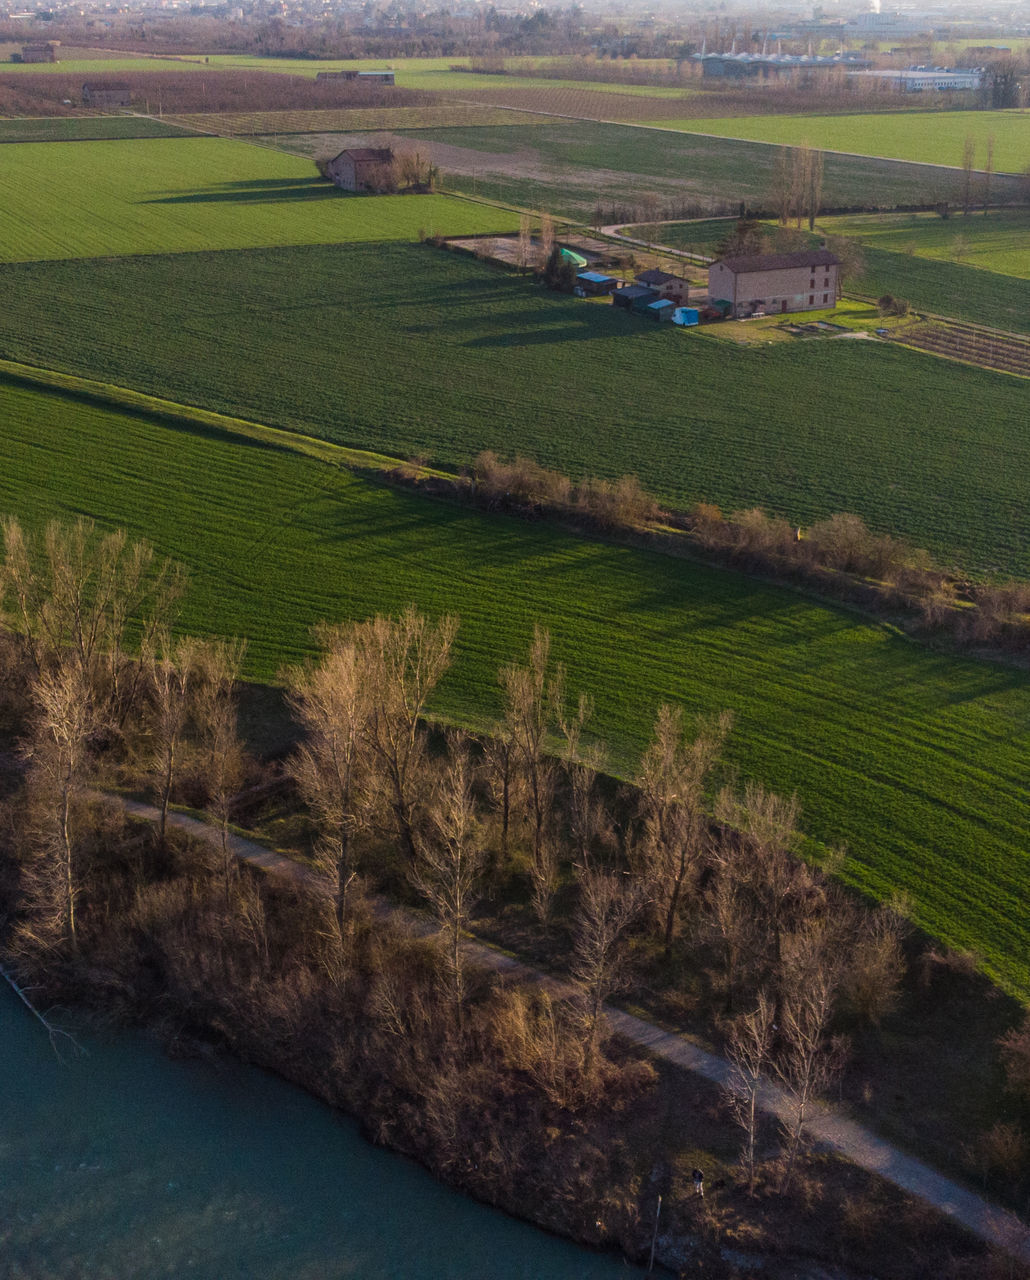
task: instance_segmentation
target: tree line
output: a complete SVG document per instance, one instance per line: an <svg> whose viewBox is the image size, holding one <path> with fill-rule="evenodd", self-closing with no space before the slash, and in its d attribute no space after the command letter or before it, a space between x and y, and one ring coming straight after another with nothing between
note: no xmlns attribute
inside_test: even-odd
<svg viewBox="0 0 1030 1280"><path fill-rule="evenodd" d="M616 993L659 987L687 991L702 973L733 1070L723 1102L740 1127L738 1197L792 1205L801 1173L812 1198L803 1129L813 1104L846 1069L850 1034L881 1022L897 1000L905 967L905 904L866 909L799 856L798 804L735 777L724 756L733 721L728 713L692 724L678 706L661 705L633 781L618 786L608 778L588 692L572 690L545 630L537 626L527 653L498 671L499 717L482 734L430 728L426 710L453 660L459 620L415 611L318 629L314 657L282 674L298 738L277 776L249 756L238 728L242 644L176 635L172 626L184 579L145 544L79 522L32 536L8 519L0 575L0 717L19 743L2 810L3 956L48 990L96 1002L124 1017L159 1022L176 1043L223 1043L358 1112L375 1135L417 1155L442 1175L520 1213L549 1186L549 1225L640 1252L646 1239L640 1152L608 1129L613 1113L632 1118L659 1086L652 1066L611 1039L603 1008ZM231 844L232 826L269 795L305 853L312 889L259 878L242 869ZM525 945L568 972L570 993L491 978L470 960L465 938L475 925L501 930L513 919ZM214 838L188 841L168 821L173 801L207 809ZM116 787L150 794L158 820L140 827L108 796ZM758 1106L766 1081L785 1089L790 1104L776 1134ZM426 937L389 913L378 893L422 912L432 925Z"/></svg>

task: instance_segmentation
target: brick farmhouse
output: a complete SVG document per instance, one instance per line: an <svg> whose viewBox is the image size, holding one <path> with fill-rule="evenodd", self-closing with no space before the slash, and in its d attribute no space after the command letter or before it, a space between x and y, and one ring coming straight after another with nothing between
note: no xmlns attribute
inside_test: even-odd
<svg viewBox="0 0 1030 1280"><path fill-rule="evenodd" d="M724 301L731 303L729 315L739 318L757 313L796 312L835 306L838 294L839 259L826 248L792 253L729 257L713 263L709 269L709 297L713 302Z"/></svg>
<svg viewBox="0 0 1030 1280"><path fill-rule="evenodd" d="M325 165L325 173L334 184L346 190L357 191L376 187L385 168L393 163L393 153L390 149L368 148L342 150Z"/></svg>

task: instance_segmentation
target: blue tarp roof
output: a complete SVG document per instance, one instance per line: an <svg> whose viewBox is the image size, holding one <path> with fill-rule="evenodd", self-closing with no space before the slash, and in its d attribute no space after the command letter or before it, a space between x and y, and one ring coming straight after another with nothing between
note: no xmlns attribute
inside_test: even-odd
<svg viewBox="0 0 1030 1280"><path fill-rule="evenodd" d="M592 283L606 283L611 282L614 278L608 275L591 271L585 271L578 273L577 278Z"/></svg>
<svg viewBox="0 0 1030 1280"><path fill-rule="evenodd" d="M677 306L672 300L662 299L649 304L649 309L659 310Z"/></svg>

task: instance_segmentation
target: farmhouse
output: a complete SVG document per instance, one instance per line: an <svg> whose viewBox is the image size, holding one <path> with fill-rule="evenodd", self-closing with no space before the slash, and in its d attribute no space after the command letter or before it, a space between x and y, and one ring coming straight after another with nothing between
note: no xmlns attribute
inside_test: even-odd
<svg viewBox="0 0 1030 1280"><path fill-rule="evenodd" d="M672 301L677 304L682 304L688 301L689 297L690 284L688 280L657 269L651 269L635 275L637 283L656 290L660 297Z"/></svg>
<svg viewBox="0 0 1030 1280"><path fill-rule="evenodd" d="M726 258L712 264L709 270L709 295L714 306L725 301L730 316L739 318L761 312L792 312L816 309L836 305L839 259L825 248L794 253L743 256Z"/></svg>
<svg viewBox="0 0 1030 1280"><path fill-rule="evenodd" d="M57 61L56 50L60 43L59 41L50 41L43 43L26 44L22 47L21 58L22 63L52 63Z"/></svg>
<svg viewBox="0 0 1030 1280"><path fill-rule="evenodd" d="M341 189L355 191L369 189L376 186L378 178L386 167L392 165L394 156L390 149L375 148L344 149L327 163L325 173Z"/></svg>
<svg viewBox="0 0 1030 1280"><path fill-rule="evenodd" d="M117 106L130 106L132 91L128 84L120 82L93 82L84 84L82 90L82 101L84 105L108 107Z"/></svg>

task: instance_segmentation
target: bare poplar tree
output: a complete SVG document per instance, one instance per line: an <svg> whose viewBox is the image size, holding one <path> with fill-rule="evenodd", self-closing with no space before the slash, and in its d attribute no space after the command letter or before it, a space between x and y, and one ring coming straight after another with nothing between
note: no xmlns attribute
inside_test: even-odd
<svg viewBox="0 0 1030 1280"><path fill-rule="evenodd" d="M693 742L684 735L682 709L664 705L659 708L651 741L642 759L638 781L643 832L641 852L646 860L645 875L662 916L662 929L666 953L670 952L681 897L704 852L708 820L704 805L706 785L719 758L733 719L728 712L702 726Z"/></svg>
<svg viewBox="0 0 1030 1280"><path fill-rule="evenodd" d="M160 626L166 626L183 586L182 572L167 561L156 565L152 548L145 542L130 542L124 532L100 533L91 521L81 519L68 526L52 520L38 539L26 534L17 520L9 517L2 522L4 549L3 572L0 576L0 610L11 613L37 673L60 662L72 661L87 679L95 698L105 697L115 706L128 701L123 685L125 644L130 623L141 625L140 639L144 648ZM140 670L133 666L132 681Z"/></svg>
<svg viewBox="0 0 1030 1280"><path fill-rule="evenodd" d="M500 849L502 861L508 858L513 809L518 803L521 792L514 739L510 725L503 721L494 727L492 731L479 739L483 757L485 778L492 802L498 812L500 821Z"/></svg>
<svg viewBox="0 0 1030 1280"><path fill-rule="evenodd" d="M972 177L975 161L975 140L971 135L967 135L964 141L962 158L963 182L963 214L968 216L972 202L972 192L973 186Z"/></svg>
<svg viewBox="0 0 1030 1280"><path fill-rule="evenodd" d="M569 827L575 854L584 865L589 861L593 841L598 837L609 838L611 824L606 808L598 794L596 785L598 773L603 766L604 750L598 743L584 745L583 732L593 713L593 700L587 694L580 694L575 712L571 713L564 704L556 709L559 730L563 741L562 755L568 788Z"/></svg>
<svg viewBox="0 0 1030 1280"><path fill-rule="evenodd" d="M369 679L351 635L343 628L332 628L320 632L323 651L321 660L316 667L295 670L289 674L289 702L306 736L288 765L319 833L314 855L320 868L330 879L341 945L347 933L348 894L355 877L353 839L360 822L361 776L364 769L363 735L370 709Z"/></svg>
<svg viewBox="0 0 1030 1280"><path fill-rule="evenodd" d="M193 718L205 673L205 659L201 642L189 637L173 642L166 632L159 638L150 673L150 704L148 720L152 744L150 772L160 799L159 837L163 845L166 837L168 810L181 748Z"/></svg>
<svg viewBox="0 0 1030 1280"><path fill-rule="evenodd" d="M425 757L425 737L420 722L430 696L450 665L451 653L458 626L457 618L446 615L433 624L410 605L397 619L378 616L354 630L354 641L361 666L367 674L369 701L361 732L363 743L383 779L398 836L405 854L413 861L416 854L417 823L416 818L421 772Z"/></svg>
<svg viewBox="0 0 1030 1280"><path fill-rule="evenodd" d="M749 1195L754 1196L756 1177L756 1145L760 1120L759 1101L762 1088L769 1072L774 1033L773 1006L765 992L760 991L755 1009L737 1020L732 1026L727 1045L727 1054L732 1070L724 1090L732 1114L744 1132L741 1162L747 1179Z"/></svg>
<svg viewBox="0 0 1030 1280"><path fill-rule="evenodd" d="M995 136L991 133L987 139L987 151L984 171L983 188L983 210L986 217L989 209L994 161Z"/></svg>
<svg viewBox="0 0 1030 1280"><path fill-rule="evenodd" d="M541 919L546 919L557 883L557 852L550 827L557 770L557 764L546 752L548 734L555 727L556 711L564 702L564 668L560 665L550 672L550 635L545 629L535 626L527 666L510 665L502 668L499 678L504 694L504 720L514 744L519 767L525 781L533 835L533 855L532 870L535 908Z"/></svg>
<svg viewBox="0 0 1030 1280"><path fill-rule="evenodd" d="M213 643L205 648L204 688L198 703L197 717L205 763L209 797L208 808L219 827L219 867L222 877L226 908L230 902L238 874L238 861L232 849L229 830L232 800L241 787L244 774L243 748L238 733L237 692L236 686L245 649L243 641Z"/></svg>
<svg viewBox="0 0 1030 1280"><path fill-rule="evenodd" d="M627 874L598 868L586 868L581 873L579 883L579 899L574 928L574 942L571 973L586 998L585 1031L585 1062L588 1073L592 1070L598 1051L603 1005L624 980L626 959L625 948L626 933L638 915L642 904L642 889L638 882Z"/></svg>
<svg viewBox="0 0 1030 1280"><path fill-rule="evenodd" d="M520 218L516 252L516 264L523 271L529 267L532 254L532 238L530 216L524 213Z"/></svg>
<svg viewBox="0 0 1030 1280"><path fill-rule="evenodd" d="M550 214L542 213L540 220L540 235L539 264L542 268L547 262L555 245L555 233L553 220Z"/></svg>
<svg viewBox="0 0 1030 1280"><path fill-rule="evenodd" d="M820 150L813 150L809 152L807 171L807 188L806 197L808 226L809 232L814 231L816 219L821 209L824 172L824 153Z"/></svg>
<svg viewBox="0 0 1030 1280"><path fill-rule="evenodd" d="M463 1037L466 990L465 963L461 940L478 896L483 866L483 853L480 828L473 795L473 769L467 741L461 734L451 733L448 737L448 756L433 797L427 838L420 842L418 855L409 872L413 884L425 899L445 932L447 944L446 967L458 1035Z"/></svg>
<svg viewBox="0 0 1030 1280"><path fill-rule="evenodd" d="M32 899L39 910L40 933L36 934L36 941L66 943L74 950L78 948L77 903L81 890L74 807L87 790L91 774L89 741L98 724L90 688L80 667L68 664L48 669L37 677L31 693L33 712L30 737L23 750L28 766L27 787L29 799L28 843L33 857L29 872Z"/></svg>
<svg viewBox="0 0 1030 1280"><path fill-rule="evenodd" d="M784 146L779 149L774 176L774 187L773 196L777 214L778 224L782 227L788 226L792 208L793 164L790 149Z"/></svg>

